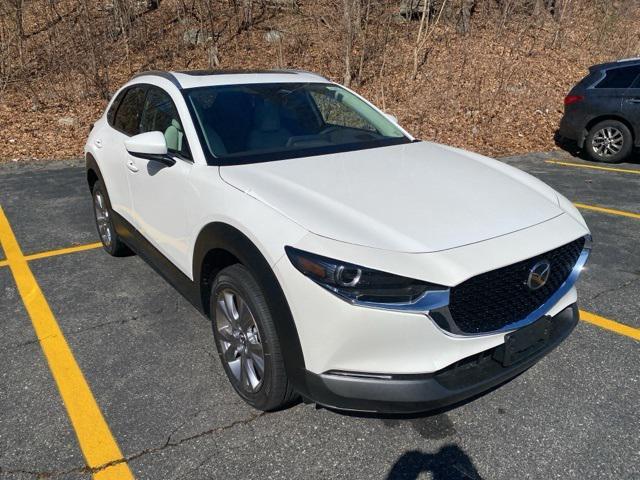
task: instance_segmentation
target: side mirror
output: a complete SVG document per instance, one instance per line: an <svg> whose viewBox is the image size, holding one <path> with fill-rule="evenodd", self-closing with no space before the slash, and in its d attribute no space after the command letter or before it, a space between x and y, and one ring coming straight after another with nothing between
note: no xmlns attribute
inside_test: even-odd
<svg viewBox="0 0 640 480"><path fill-rule="evenodd" d="M395 124L398 124L398 120L396 116L393 115L388 113L384 113L385 117L389 120Z"/></svg>
<svg viewBox="0 0 640 480"><path fill-rule="evenodd" d="M132 156L162 163L167 166L171 166L175 164L175 160L169 155L165 138L162 132L158 131L153 131L136 135L124 141L127 150Z"/></svg>

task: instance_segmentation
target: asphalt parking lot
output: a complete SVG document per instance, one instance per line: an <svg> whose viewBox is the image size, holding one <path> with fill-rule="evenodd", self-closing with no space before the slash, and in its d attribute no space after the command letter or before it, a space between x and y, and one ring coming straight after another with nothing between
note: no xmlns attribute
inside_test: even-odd
<svg viewBox="0 0 640 480"><path fill-rule="evenodd" d="M82 163L0 164L0 322L0 479L62 478L85 479L325 478L533 479L640 479L640 163L611 166L590 163L557 152L504 159L549 183L579 205L594 236L594 251L578 286L583 319L568 340L534 367L502 387L454 409L409 418L345 414L301 403L280 412L263 414L248 407L233 392L218 361L208 321L138 257L112 259L98 246Z"/></svg>

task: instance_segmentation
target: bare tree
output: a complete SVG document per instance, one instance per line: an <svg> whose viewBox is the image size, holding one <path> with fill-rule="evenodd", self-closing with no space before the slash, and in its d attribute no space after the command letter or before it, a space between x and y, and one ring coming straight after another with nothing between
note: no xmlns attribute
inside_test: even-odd
<svg viewBox="0 0 640 480"><path fill-rule="evenodd" d="M362 81L363 71L365 61L368 51L368 47L369 17L371 9L371 0L367 0L366 3L364 21L364 29L362 33L362 45L358 70L356 78L359 85Z"/></svg>
<svg viewBox="0 0 640 480"><path fill-rule="evenodd" d="M464 34L468 33L470 29L470 22L471 16L476 6L477 0L460 0L459 13L457 28L458 32Z"/></svg>
<svg viewBox="0 0 640 480"><path fill-rule="evenodd" d="M411 78L416 79L419 68L425 63L428 52L427 44L433 32L439 23L443 13L447 4L447 0L443 0L435 20L431 23L429 12L431 8L432 0L426 0L423 6L417 35L415 45L413 51L413 66Z"/></svg>
<svg viewBox="0 0 640 480"><path fill-rule="evenodd" d="M3 16L0 16L0 98L10 81L13 73L11 66L12 48L12 38L14 35L11 28L8 27Z"/></svg>
<svg viewBox="0 0 640 480"><path fill-rule="evenodd" d="M20 65L24 65L23 54L23 45L25 37L24 30L24 0L9 0L10 6L13 11L14 21L14 27L16 43Z"/></svg>
<svg viewBox="0 0 640 480"><path fill-rule="evenodd" d="M351 60L355 34L354 22L358 15L360 0L343 0L343 20L345 40L344 41L344 71L343 82L346 86L350 85L352 78L352 71Z"/></svg>
<svg viewBox="0 0 640 480"><path fill-rule="evenodd" d="M96 30L96 26L93 20L91 7L88 0L81 0L81 17L83 37L83 42L88 51L87 59L88 63L88 68L81 70L85 77L89 79L89 84L94 87L102 98L107 99L110 97L109 86L109 78L107 61L102 51L101 38Z"/></svg>
<svg viewBox="0 0 640 480"><path fill-rule="evenodd" d="M569 10L571 4L571 0L562 0L560 8L556 9L557 14L553 13L557 20L556 33L555 31L554 39L552 43L552 47L560 47L562 40L562 36L564 32L564 25L566 22L568 16Z"/></svg>
<svg viewBox="0 0 640 480"><path fill-rule="evenodd" d="M24 25L23 21L24 9L24 0L14 0L15 6L16 16L16 20L15 18L17 33L19 38L24 38Z"/></svg>

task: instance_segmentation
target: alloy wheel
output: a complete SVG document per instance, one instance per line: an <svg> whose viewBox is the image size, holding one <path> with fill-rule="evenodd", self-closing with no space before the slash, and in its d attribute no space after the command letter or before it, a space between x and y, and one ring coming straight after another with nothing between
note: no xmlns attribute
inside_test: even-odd
<svg viewBox="0 0 640 480"><path fill-rule="evenodd" d="M236 386L248 393L255 393L261 386L264 378L265 364L264 350L254 316L245 300L234 289L226 288L217 293L215 321L222 354L222 359L228 366Z"/></svg>
<svg viewBox="0 0 640 480"><path fill-rule="evenodd" d="M104 198L101 192L97 191L94 196L94 206L96 221L100 237L104 245L108 247L111 245L113 236L112 227L108 209Z"/></svg>
<svg viewBox="0 0 640 480"><path fill-rule="evenodd" d="M622 132L616 127L604 127L595 133L592 140L592 150L598 155L602 157L611 157L619 153L622 149L624 142L624 137Z"/></svg>

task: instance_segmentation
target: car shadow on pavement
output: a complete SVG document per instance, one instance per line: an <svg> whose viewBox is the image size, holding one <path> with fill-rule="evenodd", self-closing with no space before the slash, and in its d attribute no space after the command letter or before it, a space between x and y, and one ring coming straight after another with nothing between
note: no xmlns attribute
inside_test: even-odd
<svg viewBox="0 0 640 480"><path fill-rule="evenodd" d="M432 480L482 480L482 479L469 456L457 445L453 444L442 446L436 453L432 454L422 452L414 450L404 453L393 465L387 476L387 480L412 480L416 479L423 473L431 473Z"/></svg>

